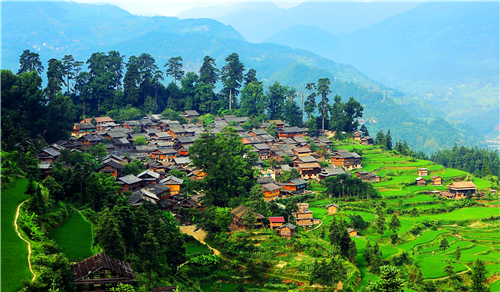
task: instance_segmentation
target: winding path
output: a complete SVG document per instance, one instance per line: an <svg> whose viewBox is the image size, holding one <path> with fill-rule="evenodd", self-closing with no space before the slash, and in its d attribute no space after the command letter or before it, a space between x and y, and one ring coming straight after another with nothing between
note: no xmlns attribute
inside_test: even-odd
<svg viewBox="0 0 500 292"><path fill-rule="evenodd" d="M215 255L221 255L220 251L213 248L207 244L204 240L206 237L206 232L201 229L200 229L196 231L195 232L196 226L192 225L188 226L180 226L180 229L181 233L184 233L192 236L200 242L205 245L211 250L213 251Z"/></svg>
<svg viewBox="0 0 500 292"><path fill-rule="evenodd" d="M315 230L320 227L321 227L322 223L323 223L321 219L317 219L320 220L320 224L312 229L305 231L308 232Z"/></svg>
<svg viewBox="0 0 500 292"><path fill-rule="evenodd" d="M31 251L32 253L31 247L31 243L27 240L23 238L18 230L18 226L17 221L19 216L20 208L27 200L25 200L18 205L14 222L15 230L19 237L28 244L28 259L29 269L32 274L33 274L33 277L31 281L34 282L36 278L36 275L33 270L31 264Z"/></svg>

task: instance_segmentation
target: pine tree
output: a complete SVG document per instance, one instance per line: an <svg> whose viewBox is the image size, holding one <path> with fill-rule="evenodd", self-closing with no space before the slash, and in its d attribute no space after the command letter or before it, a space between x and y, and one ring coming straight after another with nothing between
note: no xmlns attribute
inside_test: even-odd
<svg viewBox="0 0 500 292"><path fill-rule="evenodd" d="M487 272L483 261L479 259L477 259L472 269L472 277L471 275L472 283L470 289L471 292L490 292L490 290L486 283L487 283L487 279L486 276Z"/></svg>

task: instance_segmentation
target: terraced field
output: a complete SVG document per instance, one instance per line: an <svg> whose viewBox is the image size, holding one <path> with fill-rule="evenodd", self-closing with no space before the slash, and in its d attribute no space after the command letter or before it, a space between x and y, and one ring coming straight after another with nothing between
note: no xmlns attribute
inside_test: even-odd
<svg viewBox="0 0 500 292"><path fill-rule="evenodd" d="M84 259L93 255L92 246L92 227L90 223L86 221L80 213L76 212L77 213L71 213L63 225L51 231L48 237L55 240L61 248L64 254L72 261L79 261Z"/></svg>

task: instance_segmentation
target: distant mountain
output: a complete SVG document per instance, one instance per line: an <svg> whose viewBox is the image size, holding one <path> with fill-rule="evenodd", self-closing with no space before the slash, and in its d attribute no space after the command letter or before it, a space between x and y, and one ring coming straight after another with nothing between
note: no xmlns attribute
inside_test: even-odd
<svg viewBox="0 0 500 292"><path fill-rule="evenodd" d="M303 87L306 83L315 82L322 77L329 77L332 81L332 92L346 98L353 96L366 106L366 117L368 126L371 131L386 130L390 129L394 139L406 139L414 148L428 152L449 146L456 142L472 145L483 141L474 131L463 131L461 125L453 125L439 119L438 128L432 128L426 124L436 119L437 114L430 112L432 117L425 120L395 103L393 99L406 97L404 93L386 87L370 79L350 65L337 63L307 51L274 44L256 44L245 41L238 32L231 27L209 19L180 20L176 18L134 16L115 7L107 5L88 5L66 2L2 2L2 68L17 71L19 56L25 48L39 52L45 67L48 58L61 58L67 54L73 54L76 60L85 61L95 52L105 52L116 50L128 57L145 53L151 54L160 68L172 56L182 56L186 70L197 72L204 56L209 55L216 59L217 67L223 67L225 57L236 51L247 69L252 68L257 70L259 79L267 86L277 80L286 85ZM315 27L311 29L321 36L326 33L320 29ZM19 23L18 18L31 20ZM297 31L310 28L298 26ZM385 99L382 90L386 91Z"/></svg>
<svg viewBox="0 0 500 292"><path fill-rule="evenodd" d="M28 48L36 51L45 59L52 57L60 58L66 54L72 54L78 58L88 58L90 54L108 46L123 42L152 31L159 31L184 35L194 33L202 33L208 36L243 40L242 36L231 27L209 19L200 19L180 20L174 17L147 17L135 16L122 9L112 5L91 5L72 2L1 2L2 28L2 68L18 68L18 59L23 50ZM144 48L150 44L143 44ZM22 19L30 21L19 21Z"/></svg>
<svg viewBox="0 0 500 292"><path fill-rule="evenodd" d="M331 55L331 49L340 45L340 40L328 32L315 26L297 25L293 25L263 41L263 43L274 43L289 46L293 48L297 48L312 51L311 48L314 48L314 53L324 57Z"/></svg>
<svg viewBox="0 0 500 292"><path fill-rule="evenodd" d="M499 2L427 2L407 11L391 17L339 38L338 42L327 47L321 47L311 40L310 35L316 35L316 30L311 27L304 27L300 30L288 28L272 36L264 41L308 50L339 62L349 63L375 80L404 91L417 94L431 104L441 110L447 118L459 121L465 121L483 134L492 137L498 136L499 114L499 88L498 84L499 68ZM407 99L396 99L401 104L407 104ZM322 36L328 43L329 35Z"/></svg>
<svg viewBox="0 0 500 292"><path fill-rule="evenodd" d="M232 26L242 34L244 38L251 42L262 42L273 35L294 25L301 25L316 26L334 35L343 35L360 29L417 6L420 3L396 2L319 2L307 1L289 9L279 8L271 2L243 3L232 8L221 11L210 7L203 9L198 8L182 12L177 16L184 19L205 17L211 18Z"/></svg>

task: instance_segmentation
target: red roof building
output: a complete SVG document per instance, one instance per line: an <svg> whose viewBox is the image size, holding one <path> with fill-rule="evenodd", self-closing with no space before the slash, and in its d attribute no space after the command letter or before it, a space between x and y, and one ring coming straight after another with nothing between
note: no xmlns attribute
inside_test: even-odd
<svg viewBox="0 0 500 292"><path fill-rule="evenodd" d="M279 227L282 226L283 223L285 223L284 217L269 217L270 225L271 228Z"/></svg>

